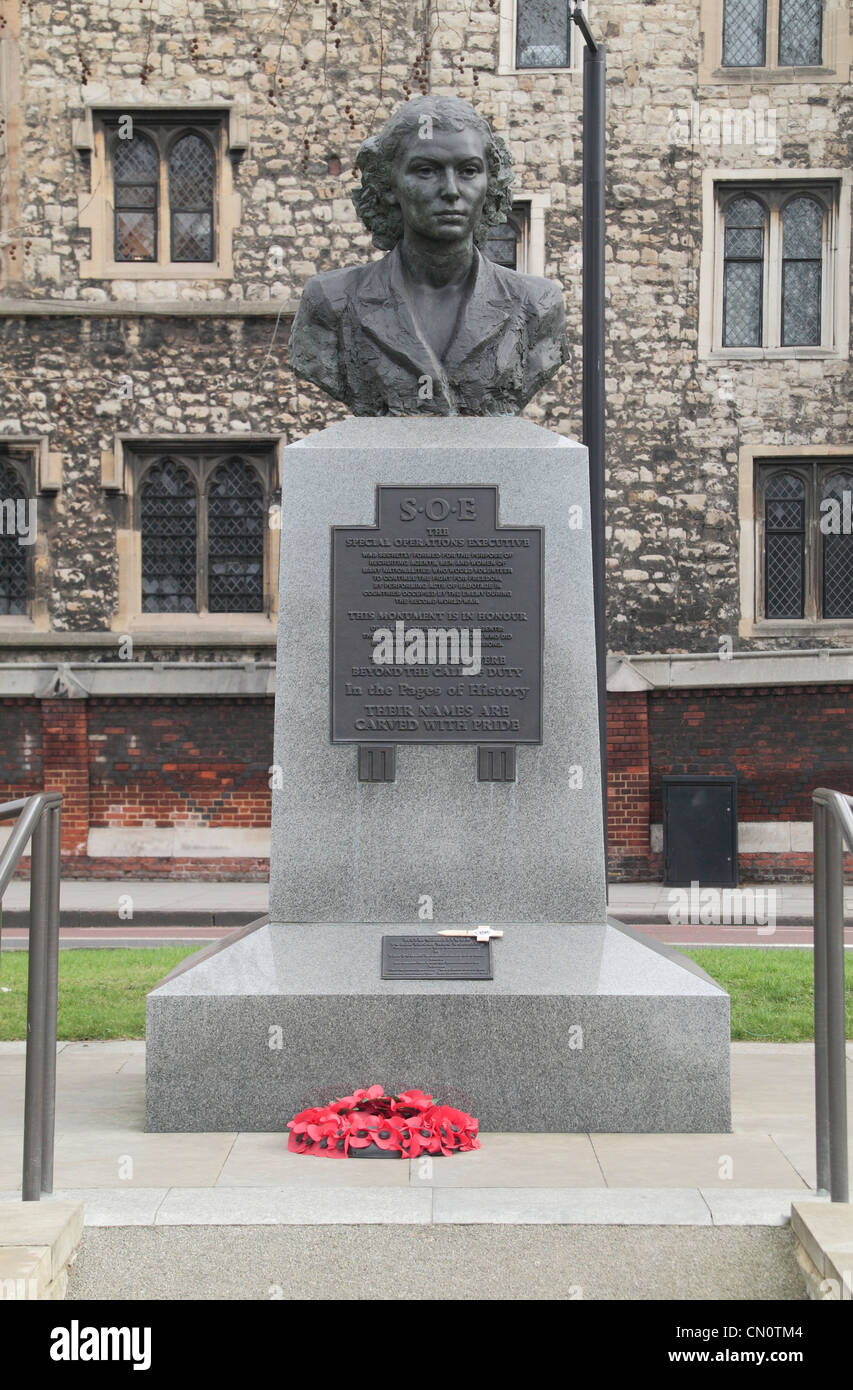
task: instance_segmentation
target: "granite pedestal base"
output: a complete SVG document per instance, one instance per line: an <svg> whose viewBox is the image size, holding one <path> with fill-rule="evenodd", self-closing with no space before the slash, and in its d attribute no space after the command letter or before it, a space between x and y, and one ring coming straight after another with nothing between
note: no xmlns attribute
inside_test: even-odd
<svg viewBox="0 0 853 1390"><path fill-rule="evenodd" d="M587 456L585 448L519 418L429 417L346 420L286 448L282 463L280 587L270 877L270 920L191 960L149 995L147 1009L147 1123L158 1131L282 1130L293 1113L374 1082L394 1091L418 1086L477 1115L486 1131L721 1131L729 1128L729 997L692 964L607 923ZM349 662L343 694L331 668L337 626L392 622L475 622L485 636L484 676L453 677L453 703L433 708L413 687L408 665L380 667ZM380 937L483 923L504 930L493 946L494 978L488 981L382 981ZM380 731L416 729L421 741L399 745L391 781L361 780L357 742L332 743L331 693L385 702L364 707ZM541 742L518 740L516 778L480 777L477 745L487 720L514 709L482 700L534 700L541 688ZM398 517L451 515L443 491L466 489L466 520L480 492L493 494L493 516L482 533L375 536L385 517L380 493L399 491ZM330 581L336 528L369 538L342 596ZM518 561L504 528L532 528L542 536L539 575ZM463 743L434 740L432 716L464 735ZM390 559L378 580L367 543L387 546ZM498 567L485 560L481 540L499 556ZM438 561L451 552L468 556L465 564ZM422 679L447 676L440 661ZM528 632L542 632L538 659ZM374 727L353 718L350 730Z"/></svg>
<svg viewBox="0 0 853 1390"><path fill-rule="evenodd" d="M417 1086L477 1114L483 1130L542 1132L720 1132L729 1130L729 997L691 961L613 924L504 926L504 938L493 942L493 981L383 981L378 977L382 934L433 934L435 926L309 923L303 925L260 922L190 958L147 997L147 1129L154 1131L282 1131L295 1112L379 1081L390 1093Z"/></svg>

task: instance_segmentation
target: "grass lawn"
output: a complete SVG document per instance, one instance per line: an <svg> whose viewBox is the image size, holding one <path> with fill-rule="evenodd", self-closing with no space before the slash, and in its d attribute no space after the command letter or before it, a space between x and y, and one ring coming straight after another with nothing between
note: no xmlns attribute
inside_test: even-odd
<svg viewBox="0 0 853 1390"><path fill-rule="evenodd" d="M813 1014L813 955L810 949L784 948L704 948L685 952L731 995L731 1040L773 1042L812 1041L814 1037ZM853 964L847 951L845 962L847 1037L853 1036Z"/></svg>
<svg viewBox="0 0 853 1390"><path fill-rule="evenodd" d="M143 1038L146 992L193 950L182 945L150 949L106 949L62 951L60 958L58 1037L64 1040ZM732 995L732 1039L774 1042L811 1040L813 1036L812 984L812 952L806 949L705 948L686 952ZM27 954L20 951L4 951L0 962L0 1040L13 1040L25 1038ZM847 1037L853 1036L853 964L847 963Z"/></svg>
<svg viewBox="0 0 853 1390"><path fill-rule="evenodd" d="M58 1002L58 1039L73 1041L93 1039L142 1039L144 1035L146 993L194 949L183 946L166 946L153 948L64 950L60 952ZM24 1039L26 1035L27 981L27 952L4 950L0 959L0 985L10 992L0 994L0 1040Z"/></svg>

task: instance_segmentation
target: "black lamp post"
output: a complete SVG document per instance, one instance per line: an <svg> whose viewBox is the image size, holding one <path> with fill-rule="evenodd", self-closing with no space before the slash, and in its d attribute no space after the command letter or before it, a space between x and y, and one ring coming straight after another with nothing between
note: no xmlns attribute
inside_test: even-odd
<svg viewBox="0 0 853 1390"><path fill-rule="evenodd" d="M573 0L571 18L584 38L583 131L583 293L582 328L583 356L583 441L589 452L590 501L603 818L606 871L608 846L607 783L606 606L604 475L605 459L604 311L605 243L605 97L606 63L605 46L594 39L578 0Z"/></svg>

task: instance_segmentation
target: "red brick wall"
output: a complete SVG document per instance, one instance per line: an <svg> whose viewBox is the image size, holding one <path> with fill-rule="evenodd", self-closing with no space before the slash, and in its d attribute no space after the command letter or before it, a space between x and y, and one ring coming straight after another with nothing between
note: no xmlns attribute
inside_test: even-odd
<svg viewBox="0 0 853 1390"><path fill-rule="evenodd" d="M656 867L652 862L649 839L649 751L648 700L645 692L619 692L608 695L607 733L608 745L608 857L611 876L618 880L636 881L653 877Z"/></svg>
<svg viewBox="0 0 853 1390"><path fill-rule="evenodd" d="M0 703L0 800L13 800L43 789L42 730L40 700L4 698Z"/></svg>
<svg viewBox="0 0 853 1390"><path fill-rule="evenodd" d="M162 699L14 700L0 700L0 796L8 800L45 788L63 791L63 873L75 877L266 879L269 864L264 858L87 858L88 827L171 827L178 821L225 827L267 828L270 816L268 770L272 760L273 699ZM661 781L665 773L737 774L740 820L811 820L811 791L822 783L853 794L853 687L802 687L611 693L608 704L609 862L613 881L660 881L661 856L650 851L649 823L661 821ZM811 855L741 854L742 881L803 880L811 876Z"/></svg>
<svg viewBox="0 0 853 1390"><path fill-rule="evenodd" d="M43 774L44 790L61 792L63 796L61 819L61 850L63 855L86 855L89 823L89 784L87 766L87 740L86 699L61 699L45 699L41 705Z"/></svg>
<svg viewBox="0 0 853 1390"><path fill-rule="evenodd" d="M654 691L649 696L649 738L651 821L661 821L661 782L664 774L738 775L738 815L740 821L812 820L811 792L822 784L853 795L853 687L838 685L690 691Z"/></svg>
<svg viewBox="0 0 853 1390"><path fill-rule="evenodd" d="M272 699L93 699L7 700L0 701L0 796L10 800L44 789L63 792L62 831L63 875L69 877L249 879L263 881L268 877L268 859L259 857L200 858L128 857L89 858L86 852L89 827L171 827L180 821L215 827L268 828L270 819L269 767L272 761Z"/></svg>
<svg viewBox="0 0 853 1390"><path fill-rule="evenodd" d="M91 826L170 827L178 820L214 826L269 827L271 800L268 771L272 761L273 699L139 699L89 699L88 743Z"/></svg>

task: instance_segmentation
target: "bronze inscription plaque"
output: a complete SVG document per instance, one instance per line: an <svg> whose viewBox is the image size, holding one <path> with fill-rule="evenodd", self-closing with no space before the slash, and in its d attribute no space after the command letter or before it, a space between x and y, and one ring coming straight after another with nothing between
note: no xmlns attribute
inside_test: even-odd
<svg viewBox="0 0 853 1390"><path fill-rule="evenodd" d="M505 527L498 524L498 487L478 486L378 486L376 527L334 526L332 537L330 714L332 743L537 744L542 740L543 527Z"/></svg>

